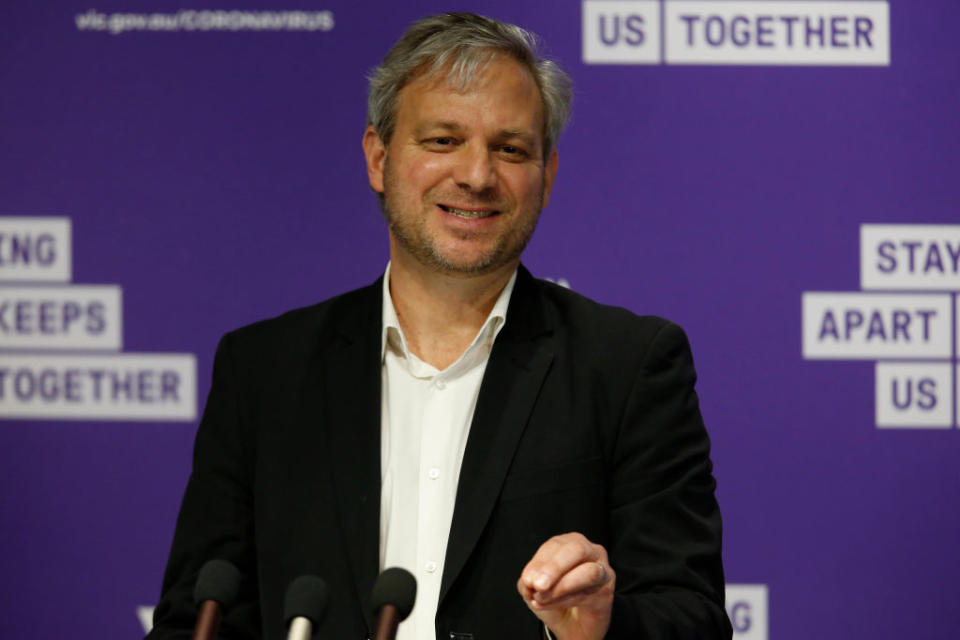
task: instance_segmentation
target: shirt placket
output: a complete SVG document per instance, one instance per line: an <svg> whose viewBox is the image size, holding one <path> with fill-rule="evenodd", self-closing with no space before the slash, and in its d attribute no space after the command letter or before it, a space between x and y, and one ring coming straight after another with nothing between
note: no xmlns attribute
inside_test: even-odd
<svg viewBox="0 0 960 640"><path fill-rule="evenodd" d="M432 379L428 392L421 433L418 480L420 512L418 544L418 578L422 595L434 603L439 596L442 575L448 523L443 521L444 504L451 479L448 474L450 453L449 449L451 421L455 419L449 399L448 381L447 376L440 374ZM433 621L420 619L417 623L418 635L424 635L424 630L433 629Z"/></svg>

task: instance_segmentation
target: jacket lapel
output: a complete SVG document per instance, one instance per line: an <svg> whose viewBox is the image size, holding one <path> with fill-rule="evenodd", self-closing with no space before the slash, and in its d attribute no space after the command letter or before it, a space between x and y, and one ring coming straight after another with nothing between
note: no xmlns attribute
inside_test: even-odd
<svg viewBox="0 0 960 640"><path fill-rule="evenodd" d="M463 459L448 544L440 594L441 603L465 565L477 542L494 508L518 444L553 359L553 345L537 285L525 268L521 265L508 311L506 323L496 340L483 379Z"/></svg>
<svg viewBox="0 0 960 640"><path fill-rule="evenodd" d="M374 285L347 295L336 302L330 313L335 332L331 340L320 348L314 367L318 374L321 391L318 395L323 405L320 409L327 440L327 452L337 499L342 537L353 573L354 583L368 628L372 629L371 594L379 563L380 469L380 395L381 373L380 360L382 280L378 280Z"/></svg>

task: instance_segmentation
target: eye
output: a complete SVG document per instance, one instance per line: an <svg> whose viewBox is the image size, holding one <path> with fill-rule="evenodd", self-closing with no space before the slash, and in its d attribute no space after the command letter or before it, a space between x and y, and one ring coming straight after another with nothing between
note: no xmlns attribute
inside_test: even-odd
<svg viewBox="0 0 960 640"><path fill-rule="evenodd" d="M448 136L442 136L425 139L422 143L429 149L441 151L452 149L458 142L455 138Z"/></svg>
<svg viewBox="0 0 960 640"><path fill-rule="evenodd" d="M498 149L499 152L509 159L516 160L520 160L525 159L528 155L527 151L520 147L513 145L501 145Z"/></svg>

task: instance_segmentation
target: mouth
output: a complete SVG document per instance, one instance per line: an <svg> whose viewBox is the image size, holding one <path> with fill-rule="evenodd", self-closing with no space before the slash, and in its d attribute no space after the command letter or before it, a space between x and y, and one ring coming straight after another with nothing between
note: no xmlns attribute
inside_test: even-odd
<svg viewBox="0 0 960 640"><path fill-rule="evenodd" d="M490 217L501 213L497 210L489 209L462 209L446 205L438 204L437 206L445 212L463 219L481 219Z"/></svg>

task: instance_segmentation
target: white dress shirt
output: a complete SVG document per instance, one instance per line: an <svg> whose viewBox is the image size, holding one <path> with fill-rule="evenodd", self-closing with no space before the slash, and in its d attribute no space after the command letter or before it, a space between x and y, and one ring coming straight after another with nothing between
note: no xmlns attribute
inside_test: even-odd
<svg viewBox="0 0 960 640"><path fill-rule="evenodd" d="M380 568L404 567L417 579L417 598L411 616L399 626L397 640L435 640L435 621L448 536L452 519L460 469L481 382L495 338L505 323L507 308L516 277L514 272L477 335L459 359L442 371L421 360L409 350L390 295L390 267L388 263L383 281L382 385L381 438Z"/></svg>

